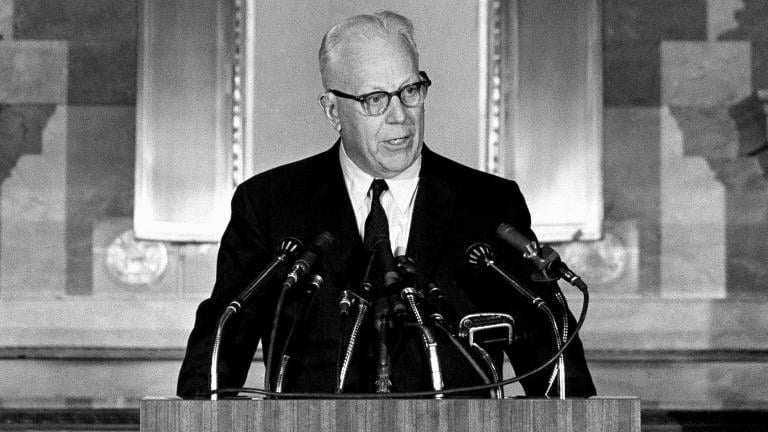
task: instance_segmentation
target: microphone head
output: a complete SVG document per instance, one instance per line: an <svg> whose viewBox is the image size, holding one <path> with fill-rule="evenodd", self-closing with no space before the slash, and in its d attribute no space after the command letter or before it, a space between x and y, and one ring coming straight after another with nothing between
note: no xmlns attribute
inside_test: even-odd
<svg viewBox="0 0 768 432"><path fill-rule="evenodd" d="M537 243L529 239L523 235L510 225L506 223L501 223L496 230L497 237L516 249L521 252L525 253L529 252L528 248L531 243Z"/></svg>
<svg viewBox="0 0 768 432"><path fill-rule="evenodd" d="M282 255L288 258L292 258L298 255L303 248L303 244L298 240L292 237L283 238L278 246L276 252L278 255Z"/></svg>
<svg viewBox="0 0 768 432"><path fill-rule="evenodd" d="M395 271L387 271L383 273L384 288L388 291L393 291L397 292L399 287L399 283L401 280L399 274Z"/></svg>
<svg viewBox="0 0 768 432"><path fill-rule="evenodd" d="M509 224L503 223L498 226L496 233L498 237L516 250L521 253L523 257L532 261L539 267L541 266L540 262L540 254L541 248L539 244L536 240L531 240L519 232Z"/></svg>
<svg viewBox="0 0 768 432"><path fill-rule="evenodd" d="M319 275L315 273L312 277L310 284L313 290L318 290L321 286L323 282L323 278Z"/></svg>
<svg viewBox="0 0 768 432"><path fill-rule="evenodd" d="M427 286L428 292L428 297L432 300L443 300L446 298L445 297L441 289L433 282L429 282Z"/></svg>
<svg viewBox="0 0 768 432"><path fill-rule="evenodd" d="M335 239L333 235L326 231L315 237L312 243L306 249L300 258L296 262L293 267L298 266L302 267L304 272L308 271L309 269L315 262L318 257L329 250L332 244Z"/></svg>
<svg viewBox="0 0 768 432"><path fill-rule="evenodd" d="M489 261L493 260L494 256L493 252L490 246L485 243L479 242L473 244L467 248L465 255L469 263L474 266L486 266Z"/></svg>
<svg viewBox="0 0 768 432"><path fill-rule="evenodd" d="M415 263L413 259L404 255L400 255L395 258L395 262L398 270L403 277L414 277L417 272Z"/></svg>
<svg viewBox="0 0 768 432"><path fill-rule="evenodd" d="M372 252L376 253L379 249L384 247L385 244L387 248L387 249L391 251L391 245L388 236L379 234L373 240Z"/></svg>
<svg viewBox="0 0 768 432"><path fill-rule="evenodd" d="M324 231L315 237L311 246L310 247L317 253L324 253L328 251L335 240L335 238L329 231Z"/></svg>
<svg viewBox="0 0 768 432"><path fill-rule="evenodd" d="M399 286L400 276L397 271L395 259L392 253L390 239L386 236L378 236L374 243L374 265L378 275L380 275L383 284L380 288L386 290L384 291L395 289ZM378 296L384 295L384 292L378 292Z"/></svg>

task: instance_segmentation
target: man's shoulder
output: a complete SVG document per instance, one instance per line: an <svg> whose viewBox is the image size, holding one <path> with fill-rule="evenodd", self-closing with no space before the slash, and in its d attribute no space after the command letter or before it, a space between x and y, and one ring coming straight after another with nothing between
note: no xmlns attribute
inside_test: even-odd
<svg viewBox="0 0 768 432"><path fill-rule="evenodd" d="M490 188L517 188L517 183L512 180L468 166L437 153L429 149L425 149L424 156L424 162L428 175L432 175L440 178L456 187L475 190L479 187Z"/></svg>
<svg viewBox="0 0 768 432"><path fill-rule="evenodd" d="M338 158L334 159L334 147L330 149L299 160L284 164L254 175L241 184L242 188L249 189L258 188L266 186L271 187L278 185L287 185L299 183L304 183L321 180L327 177L334 168L334 163L338 166Z"/></svg>

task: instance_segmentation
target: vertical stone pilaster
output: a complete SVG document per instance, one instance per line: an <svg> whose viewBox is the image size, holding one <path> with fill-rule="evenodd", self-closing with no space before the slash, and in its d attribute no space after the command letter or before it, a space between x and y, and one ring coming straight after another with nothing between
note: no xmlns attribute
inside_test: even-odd
<svg viewBox="0 0 768 432"><path fill-rule="evenodd" d="M65 291L66 271L65 221L66 213L66 142L67 110L65 106L58 106L42 130L42 148L39 154L22 155L12 171L12 175L3 182L1 191L0 260L0 294L4 297L21 297L37 299L63 295Z"/></svg>
<svg viewBox="0 0 768 432"><path fill-rule="evenodd" d="M13 9L14 7L13 0L0 0L0 40L13 40Z"/></svg>
<svg viewBox="0 0 768 432"><path fill-rule="evenodd" d="M735 159L738 148L734 132L731 124L719 120L728 118L728 109L734 104L750 95L750 44L746 42L661 42L661 168L660 172L661 182L661 295L669 297L726 297L728 200L728 191L723 181L721 168L725 162Z"/></svg>
<svg viewBox="0 0 768 432"><path fill-rule="evenodd" d="M724 297L726 284L725 276L726 262L725 237L725 191L723 185L718 182L704 158L685 156L683 148L683 134L668 107L661 107L661 167L660 172L661 194L661 222L660 295L666 297Z"/></svg>

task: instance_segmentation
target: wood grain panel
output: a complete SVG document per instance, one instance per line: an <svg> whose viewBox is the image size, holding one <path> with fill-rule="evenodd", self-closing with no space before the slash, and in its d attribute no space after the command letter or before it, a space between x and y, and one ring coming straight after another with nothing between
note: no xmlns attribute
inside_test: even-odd
<svg viewBox="0 0 768 432"><path fill-rule="evenodd" d="M251 400L186 400L167 398L147 398L141 402L141 432L238 431L249 432L266 431L275 432L388 431L485 431L555 431L640 432L640 400L636 398L602 398L558 400L538 399L475 400L469 399L431 400Z"/></svg>

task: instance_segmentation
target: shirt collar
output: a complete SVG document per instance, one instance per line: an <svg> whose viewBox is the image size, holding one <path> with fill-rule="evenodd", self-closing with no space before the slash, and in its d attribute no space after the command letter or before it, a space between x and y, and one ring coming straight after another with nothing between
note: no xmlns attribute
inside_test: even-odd
<svg viewBox="0 0 768 432"><path fill-rule="evenodd" d="M352 204L354 208L358 208L364 204L374 177L365 172L360 168L351 160L346 152L343 143L340 146L340 160L342 171ZM405 214L411 205L418 185L419 176L422 160L421 153L413 164L404 171L391 179L386 179L388 187L397 206L401 213Z"/></svg>

